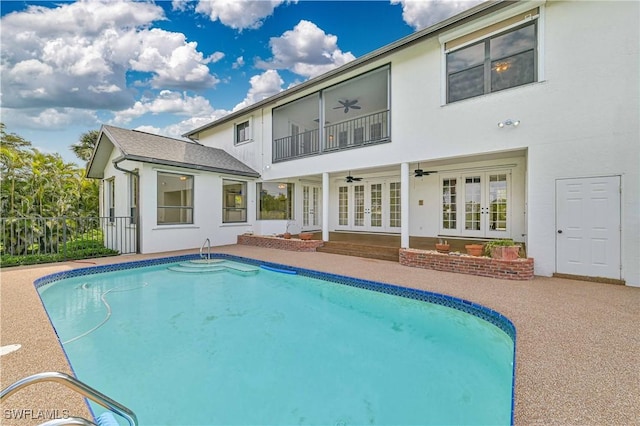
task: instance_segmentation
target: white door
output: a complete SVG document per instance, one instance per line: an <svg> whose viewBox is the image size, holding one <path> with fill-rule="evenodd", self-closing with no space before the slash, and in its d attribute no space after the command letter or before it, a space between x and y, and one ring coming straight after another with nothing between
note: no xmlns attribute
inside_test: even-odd
<svg viewBox="0 0 640 426"><path fill-rule="evenodd" d="M369 181L357 182L338 187L338 229L374 232L398 232L400 228L400 183L395 181Z"/></svg>
<svg viewBox="0 0 640 426"><path fill-rule="evenodd" d="M382 183L365 183L353 185L354 201L354 213L353 228L358 230L371 231L382 230L383 226L383 198Z"/></svg>
<svg viewBox="0 0 640 426"><path fill-rule="evenodd" d="M558 273L586 276L621 279L620 241L621 236L620 201L620 176L615 176L591 178L561 179L556 181L556 227L556 269Z"/></svg>
<svg viewBox="0 0 640 426"><path fill-rule="evenodd" d="M303 203L302 230L317 230L321 228L321 199L322 199L320 186L310 185L303 185Z"/></svg>
<svg viewBox="0 0 640 426"><path fill-rule="evenodd" d="M510 179L511 174L510 170L499 170L458 175L444 176L441 180L441 190L440 235L455 235L475 237L510 238L510 219L511 211L510 200L511 196Z"/></svg>

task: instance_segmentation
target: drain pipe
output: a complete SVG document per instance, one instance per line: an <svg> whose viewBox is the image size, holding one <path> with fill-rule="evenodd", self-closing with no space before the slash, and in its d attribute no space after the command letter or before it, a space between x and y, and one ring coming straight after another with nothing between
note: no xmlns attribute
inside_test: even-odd
<svg viewBox="0 0 640 426"><path fill-rule="evenodd" d="M120 156L112 161L113 166L116 170L135 176L138 180L137 184L136 203L135 221L136 227L136 253L140 254L141 225L140 220L140 189L139 174L137 171L124 169L119 166L119 163L126 160L126 157Z"/></svg>

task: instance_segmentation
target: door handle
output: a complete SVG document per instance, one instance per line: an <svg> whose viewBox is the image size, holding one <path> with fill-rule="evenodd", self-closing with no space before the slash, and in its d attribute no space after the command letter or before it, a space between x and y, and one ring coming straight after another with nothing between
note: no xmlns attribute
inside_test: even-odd
<svg viewBox="0 0 640 426"><path fill-rule="evenodd" d="M563 232L563 230L558 230L557 232L558 234L562 234Z"/></svg>

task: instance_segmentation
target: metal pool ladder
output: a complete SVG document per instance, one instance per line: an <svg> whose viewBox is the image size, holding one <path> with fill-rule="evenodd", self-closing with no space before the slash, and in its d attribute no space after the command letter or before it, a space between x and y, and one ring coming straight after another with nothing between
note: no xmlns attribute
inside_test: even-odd
<svg viewBox="0 0 640 426"><path fill-rule="evenodd" d="M204 258L205 257L203 253L203 251L206 244L207 247L207 260L210 260L210 251L211 247L210 244L210 240L211 239L207 238L206 239L203 243L200 249L200 258Z"/></svg>
<svg viewBox="0 0 640 426"><path fill-rule="evenodd" d="M123 417L128 421L130 426L137 426L138 422L135 413L126 407L98 391L75 378L67 374L59 372L43 372L26 377L14 383L0 392L0 401L25 387L35 383L50 381L60 383L85 397L90 399L98 404ZM75 417L71 417L67 419L57 419L60 420L66 420L66 422L62 422L55 420L45 423L49 425L75 424L80 425L94 425L94 423L83 418Z"/></svg>

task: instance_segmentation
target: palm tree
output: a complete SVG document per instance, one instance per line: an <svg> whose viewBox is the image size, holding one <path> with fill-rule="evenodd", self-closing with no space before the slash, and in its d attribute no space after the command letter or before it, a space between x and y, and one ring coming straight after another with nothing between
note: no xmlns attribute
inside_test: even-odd
<svg viewBox="0 0 640 426"><path fill-rule="evenodd" d="M88 132L84 133L80 136L80 140L75 144L71 144L71 149L77 157L87 163L90 159L98 140L99 132L98 130L93 130Z"/></svg>

